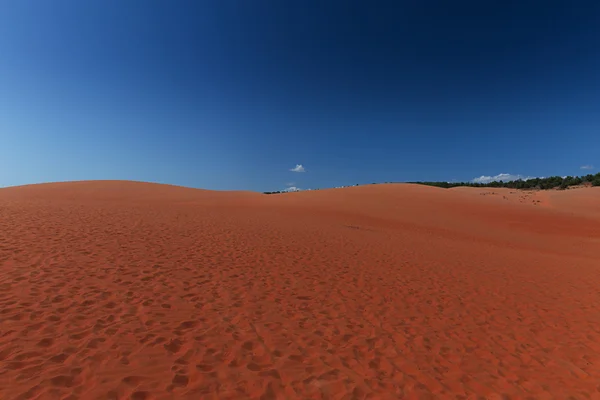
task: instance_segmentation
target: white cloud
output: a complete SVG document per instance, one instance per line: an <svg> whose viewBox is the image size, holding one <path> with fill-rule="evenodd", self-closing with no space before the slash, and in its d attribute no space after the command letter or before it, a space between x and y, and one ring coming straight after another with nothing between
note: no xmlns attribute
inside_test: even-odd
<svg viewBox="0 0 600 400"><path fill-rule="evenodd" d="M510 181L534 179L535 177L526 176L510 174L506 173L501 173L494 176L481 176L472 180L472 182L477 183L481 183L486 184L495 181L502 181L506 182Z"/></svg>
<svg viewBox="0 0 600 400"><path fill-rule="evenodd" d="M284 185L290 187L295 186L295 182L289 182Z"/></svg>
<svg viewBox="0 0 600 400"><path fill-rule="evenodd" d="M283 192L295 192L303 190L299 188L294 186L291 186L283 190L281 191Z"/></svg>
<svg viewBox="0 0 600 400"><path fill-rule="evenodd" d="M592 165L584 165L580 167L580 169L585 170L590 170L594 169L594 166Z"/></svg>
<svg viewBox="0 0 600 400"><path fill-rule="evenodd" d="M301 164L297 164L294 168L290 169L290 171L295 172L305 172L305 168Z"/></svg>

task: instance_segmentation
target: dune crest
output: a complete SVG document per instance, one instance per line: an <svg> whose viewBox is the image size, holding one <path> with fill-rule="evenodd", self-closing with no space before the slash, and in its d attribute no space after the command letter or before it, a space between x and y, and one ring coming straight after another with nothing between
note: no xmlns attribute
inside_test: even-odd
<svg viewBox="0 0 600 400"><path fill-rule="evenodd" d="M218 192L147 183L119 181L87 181L0 188L0 399L51 398L196 399L419 398L594 398L600 396L600 252L600 188L539 192L469 188L443 189L406 184L369 186L269 195L247 192Z"/></svg>

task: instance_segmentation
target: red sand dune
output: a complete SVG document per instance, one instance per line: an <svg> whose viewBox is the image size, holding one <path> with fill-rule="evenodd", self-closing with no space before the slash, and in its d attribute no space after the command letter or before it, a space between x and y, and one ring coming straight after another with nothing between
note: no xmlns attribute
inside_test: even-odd
<svg viewBox="0 0 600 400"><path fill-rule="evenodd" d="M600 399L600 190L592 188L555 192L522 192L506 189L457 188L449 190L413 185L379 185L268 196L249 192L214 192L155 184L105 181L35 185L0 189L0 399L321 399Z"/></svg>

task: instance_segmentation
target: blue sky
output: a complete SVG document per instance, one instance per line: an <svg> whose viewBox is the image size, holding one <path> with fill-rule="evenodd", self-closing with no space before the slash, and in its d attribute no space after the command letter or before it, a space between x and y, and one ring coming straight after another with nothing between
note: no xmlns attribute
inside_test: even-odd
<svg viewBox="0 0 600 400"><path fill-rule="evenodd" d="M345 0L289 2L258 0L253 1L63 0L21 0L0 2L0 186L53 181L96 179L126 179L159 182L222 190L278 190L291 186L313 188L386 181L465 180L504 173L525 176L578 175L598 171L581 166L600 166L600 1L557 2L407 1L370 2ZM300 163L305 172L290 171Z"/></svg>

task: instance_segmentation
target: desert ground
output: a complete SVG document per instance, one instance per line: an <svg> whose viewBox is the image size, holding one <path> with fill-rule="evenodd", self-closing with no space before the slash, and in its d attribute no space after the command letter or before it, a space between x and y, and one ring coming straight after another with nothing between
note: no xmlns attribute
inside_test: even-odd
<svg viewBox="0 0 600 400"><path fill-rule="evenodd" d="M32 185L0 189L0 399L557 399L600 399L600 187L544 192L469 188L444 189L406 184L374 185L273 195L244 192L218 192L147 183L116 181L93 181Z"/></svg>

